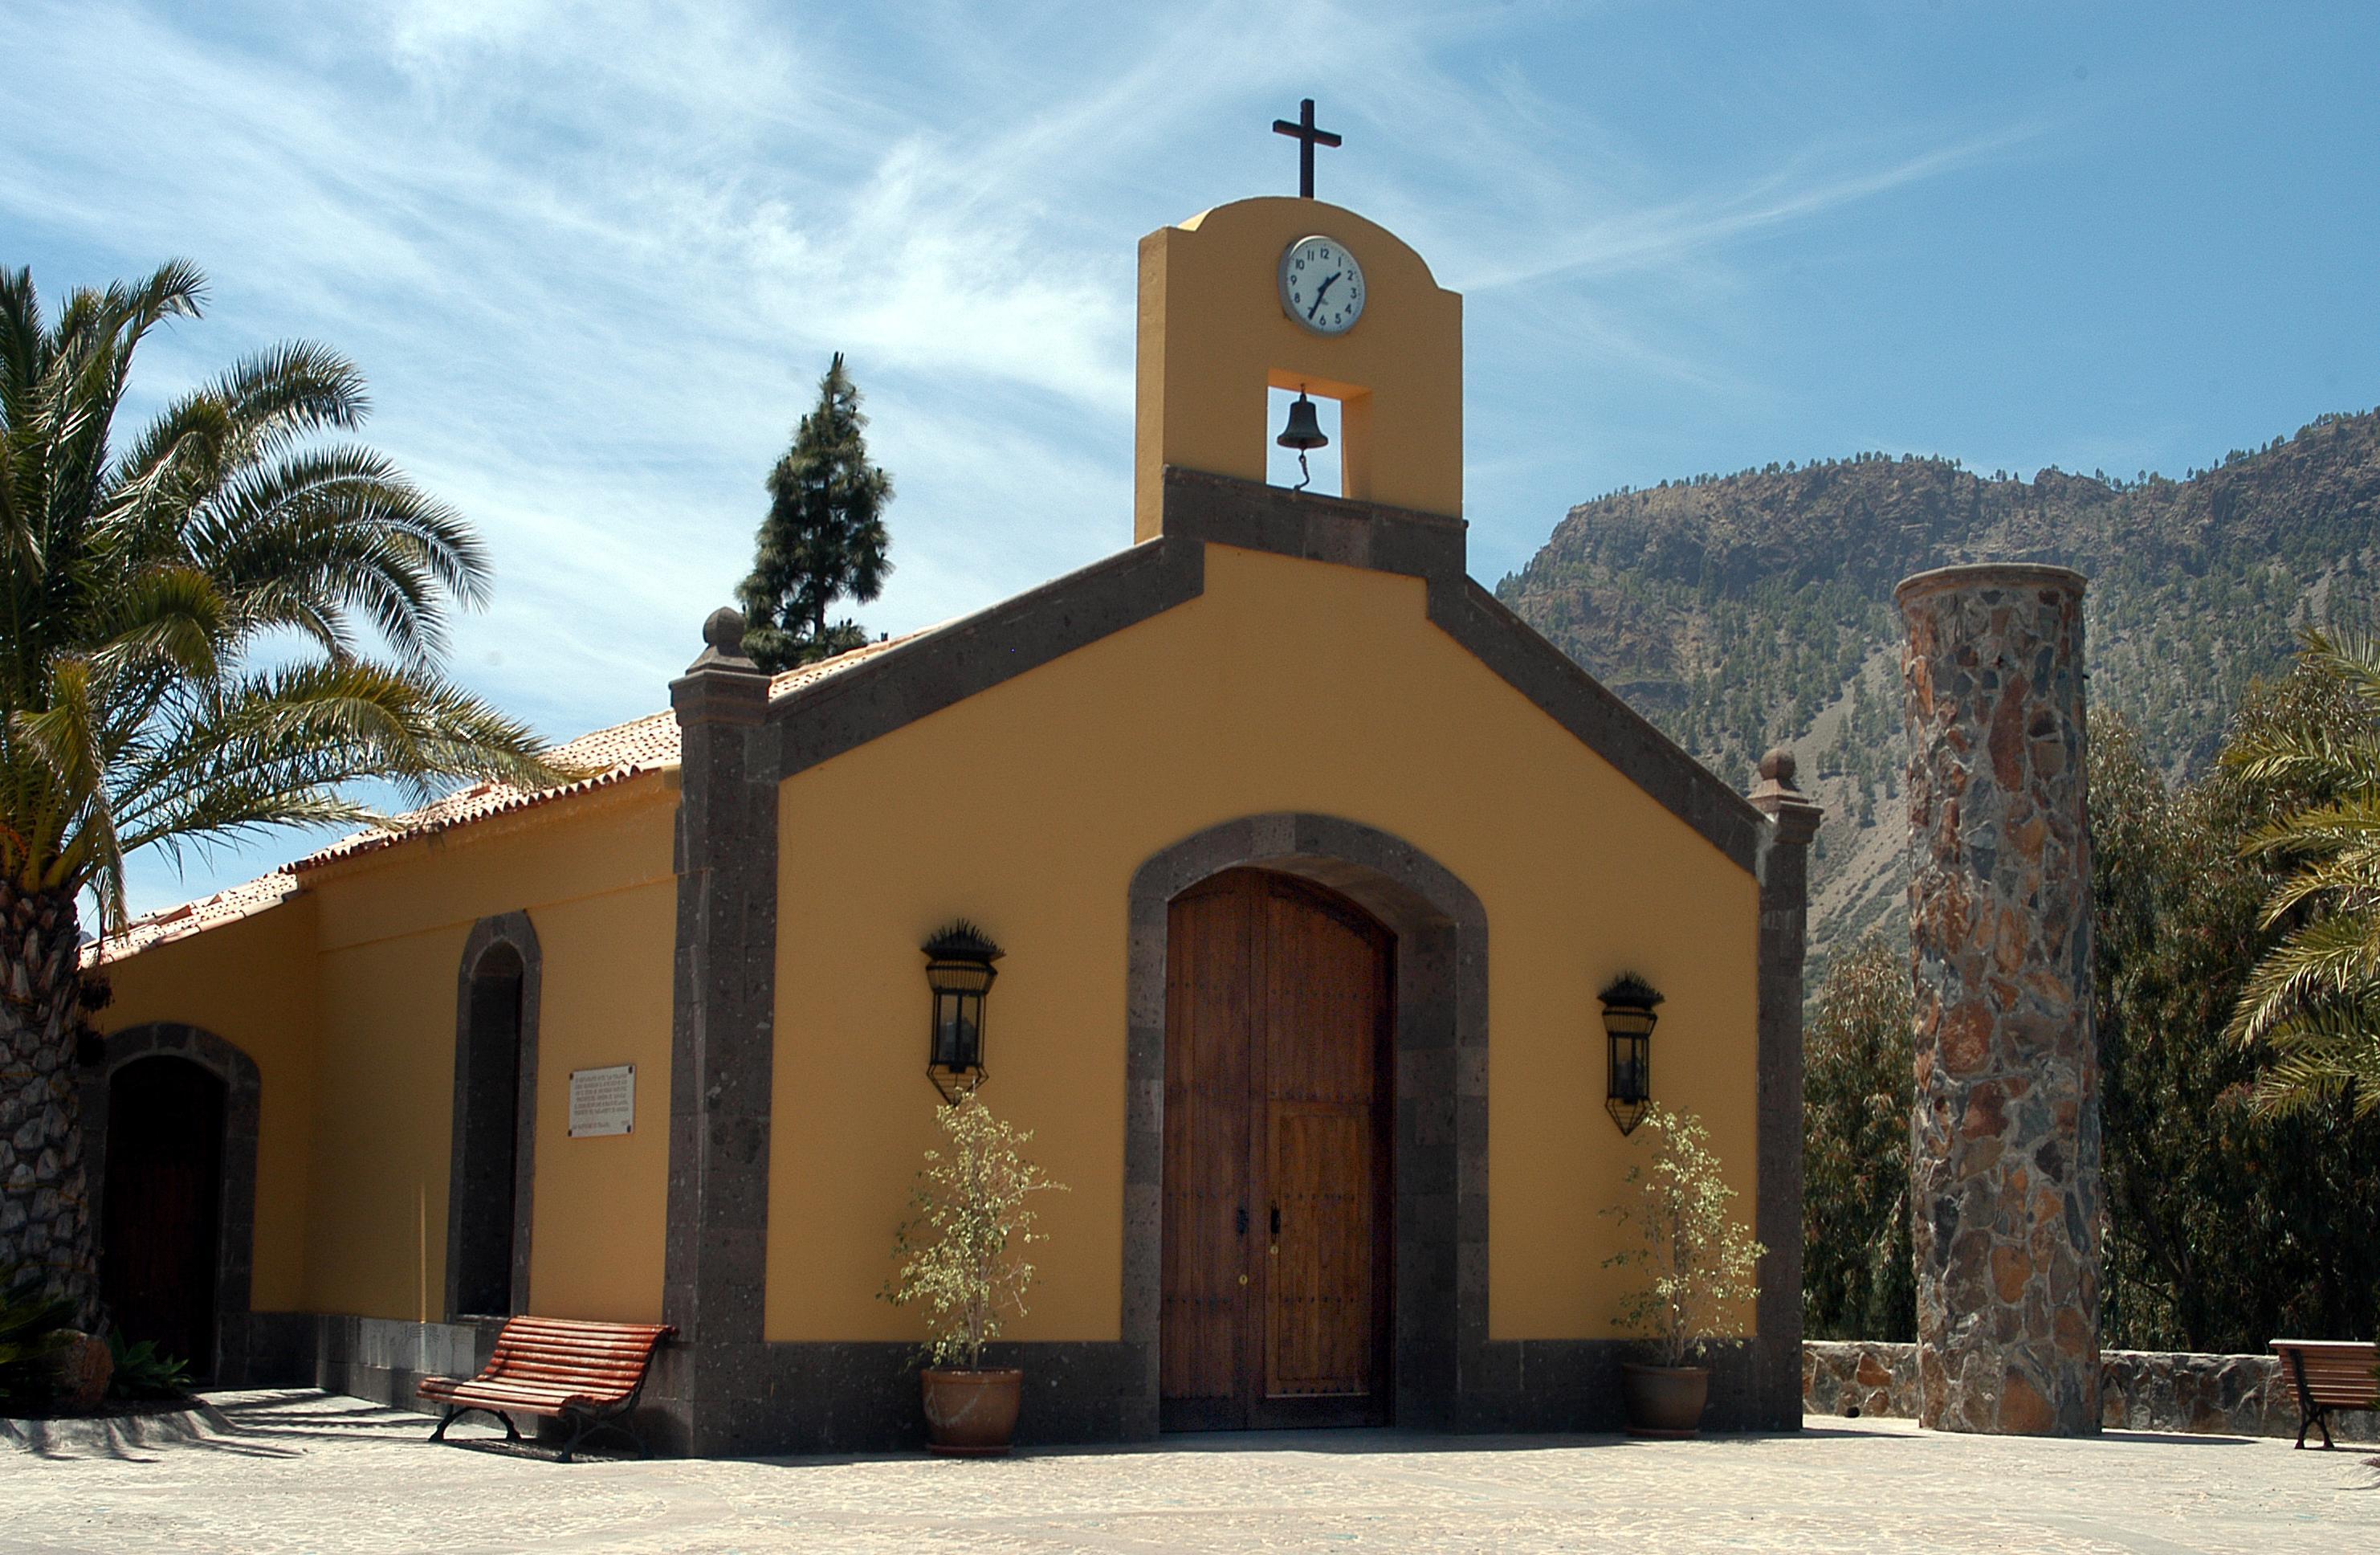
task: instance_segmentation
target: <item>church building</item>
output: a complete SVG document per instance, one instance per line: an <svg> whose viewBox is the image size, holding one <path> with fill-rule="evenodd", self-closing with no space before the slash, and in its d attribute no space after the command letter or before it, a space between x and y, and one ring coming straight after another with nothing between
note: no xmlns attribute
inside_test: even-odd
<svg viewBox="0 0 2380 1555"><path fill-rule="evenodd" d="M1650 1136L1626 1134L1599 991L1632 973L1663 996L1645 1065L1650 1102L1701 1117L1761 1241L1760 1294L1715 1357L1709 1426L1793 1428L1800 1420L1801 1013L1805 850L1819 819L1779 759L1749 795L1700 766L1466 575L1461 301L1389 230L1313 198L1256 198L1153 232L1140 246L1135 491L1129 544L1099 563L962 618L772 678L743 655L735 613L718 612L662 711L560 747L582 780L545 792L480 785L209 899L143 919L89 953L115 988L85 1089L91 1176L126 1301L220 1387L310 1384L410 1405L419 1375L472 1373L506 1313L671 1323L640 1426L672 1451L707 1455L888 1448L919 1441L918 1315L880 1301L910 1186L954 1078L1034 1136L1029 1153L1068 1192L1043 1199L1030 1308L995 1352L1026 1369L1020 1440L1123 1441L1178 1429L1377 1423L1474 1432L1616 1427L1626 1231L1609 1215ZM1275 389L1338 402L1341 496L1267 484ZM1001 954L966 1043L939 1052L924 946L961 919Z"/></svg>

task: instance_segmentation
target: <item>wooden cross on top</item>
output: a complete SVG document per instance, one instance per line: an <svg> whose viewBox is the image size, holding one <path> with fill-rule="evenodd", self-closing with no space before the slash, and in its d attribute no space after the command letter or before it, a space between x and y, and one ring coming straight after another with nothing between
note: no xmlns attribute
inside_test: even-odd
<svg viewBox="0 0 2380 1555"><path fill-rule="evenodd" d="M1302 102L1300 120L1294 122L1278 118L1273 125L1274 132L1297 139L1301 143L1300 166L1300 197L1307 199L1315 198L1315 149L1318 144L1334 148L1342 145L1342 136L1337 133L1318 129L1315 123L1315 101L1305 98Z"/></svg>

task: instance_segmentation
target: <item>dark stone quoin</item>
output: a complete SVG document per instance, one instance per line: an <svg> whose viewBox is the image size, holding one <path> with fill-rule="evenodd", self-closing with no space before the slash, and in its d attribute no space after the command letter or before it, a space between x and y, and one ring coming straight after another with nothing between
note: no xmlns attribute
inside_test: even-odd
<svg viewBox="0 0 2380 1555"><path fill-rule="evenodd" d="M1907 736L1916 1096L1912 1158L1922 1424L1932 1428L2009 1434L2088 1434L2100 1428L2100 1086L2092 1018L2092 905L2087 815L2082 577L2061 567L2000 565L1959 566L1912 576L1895 593L1908 628L1902 662Z"/></svg>

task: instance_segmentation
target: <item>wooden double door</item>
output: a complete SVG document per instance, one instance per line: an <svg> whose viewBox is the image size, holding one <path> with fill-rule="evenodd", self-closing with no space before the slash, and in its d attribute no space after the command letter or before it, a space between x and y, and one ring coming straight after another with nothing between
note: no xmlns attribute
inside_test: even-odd
<svg viewBox="0 0 2380 1555"><path fill-rule="evenodd" d="M1394 936L1351 901L1294 877L1241 869L1215 876L1169 905L1164 1118L1160 1422L1166 1430L1386 1423L1390 1418Z"/></svg>

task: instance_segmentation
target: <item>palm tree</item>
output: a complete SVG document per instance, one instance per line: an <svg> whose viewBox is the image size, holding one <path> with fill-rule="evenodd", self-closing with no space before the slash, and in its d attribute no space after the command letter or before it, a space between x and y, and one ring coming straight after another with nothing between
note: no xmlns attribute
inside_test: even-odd
<svg viewBox="0 0 2380 1555"><path fill-rule="evenodd" d="M2358 1118L2380 1112L2380 642L2361 634L2308 632L2299 663L2314 681L2309 711L2250 731L2226 748L2223 760L2249 783L2300 796L2249 836L2242 853L2287 870L2264 904L2261 927L2284 930L2250 974L2228 1028L2233 1039L2267 1047L2273 1055L2255 1087L2260 1111L2294 1113L2318 1103L2346 1099Z"/></svg>
<svg viewBox="0 0 2380 1555"><path fill-rule="evenodd" d="M489 566L470 528L376 452L319 436L356 428L368 408L361 375L347 359L316 344L283 344L172 403L126 447L111 440L138 346L161 322L200 314L204 277L176 261L137 284L76 291L45 324L29 270L0 271L0 548L6 548L5 631L0 633L0 1285L69 1299L87 1326L97 1315L95 1229L89 1218L72 1054L84 1006L104 1001L79 978L80 898L89 893L103 931L125 922L125 858L140 848L203 844L284 824L369 823L378 819L346 785L378 778L421 800L444 778L554 782L533 735L442 677L447 607L485 601ZM358 640L367 631L385 651L367 657Z"/></svg>

